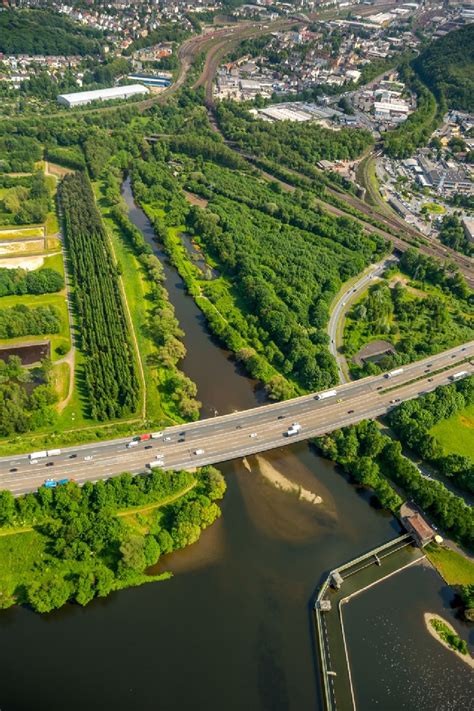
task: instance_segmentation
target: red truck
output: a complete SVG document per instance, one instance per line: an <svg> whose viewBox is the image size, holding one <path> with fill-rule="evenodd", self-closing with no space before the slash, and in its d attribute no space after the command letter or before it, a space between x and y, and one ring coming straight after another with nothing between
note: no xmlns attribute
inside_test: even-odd
<svg viewBox="0 0 474 711"><path fill-rule="evenodd" d="M139 436L139 441L146 441L150 439L151 439L151 434L149 433L145 434L143 434Z"/></svg>

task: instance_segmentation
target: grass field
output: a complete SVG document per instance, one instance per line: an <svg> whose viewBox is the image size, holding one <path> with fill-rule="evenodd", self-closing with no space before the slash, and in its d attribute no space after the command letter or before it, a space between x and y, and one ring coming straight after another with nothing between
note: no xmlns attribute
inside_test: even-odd
<svg viewBox="0 0 474 711"><path fill-rule="evenodd" d="M0 559L2 563L0 573L0 593L1 597L13 595L14 591L33 579L36 574L35 569L37 565L41 565L42 560L46 557L45 548L46 539L36 531L29 531L25 533L19 533L0 537ZM21 592L18 597L22 601Z"/></svg>
<svg viewBox="0 0 474 711"><path fill-rule="evenodd" d="M64 363L60 363L55 366L52 371L52 383L58 396L59 404L66 398L69 390L70 372L69 364L66 362Z"/></svg>
<svg viewBox="0 0 474 711"><path fill-rule="evenodd" d="M444 214L446 211L445 207L436 203L430 202L429 203L425 203L423 204L421 209L431 213L434 214Z"/></svg>
<svg viewBox="0 0 474 711"><path fill-rule="evenodd" d="M474 403L449 419L441 421L431 429L431 433L440 443L448 453L460 454L469 457L474 461Z"/></svg>
<svg viewBox="0 0 474 711"><path fill-rule="evenodd" d="M431 562L438 570L447 583L453 585L463 585L474 584L474 562L453 550L436 544L430 544L425 550L428 558Z"/></svg>

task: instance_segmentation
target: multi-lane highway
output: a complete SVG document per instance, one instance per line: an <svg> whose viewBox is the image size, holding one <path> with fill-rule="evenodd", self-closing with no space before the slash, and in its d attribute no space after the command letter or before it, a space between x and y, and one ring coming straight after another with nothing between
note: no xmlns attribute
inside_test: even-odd
<svg viewBox="0 0 474 711"><path fill-rule="evenodd" d="M56 479L73 478L79 483L104 479L125 471L135 473L145 471L145 465L160 456L164 459L164 469L181 469L216 463L272 449L306 439L361 420L382 415L399 402L419 395L449 382L449 376L461 371L474 374L474 341L430 358L405 366L402 373L390 378L380 375L338 386L336 396L323 400L316 400L314 394L184 425L168 428L160 439L143 442L132 448L126 448L130 438L63 449L60 455L30 463L28 455L4 457L0 459L0 489L9 489L15 494L36 490L49 476ZM291 437L286 436L287 429L294 422L301 424L301 432Z"/></svg>

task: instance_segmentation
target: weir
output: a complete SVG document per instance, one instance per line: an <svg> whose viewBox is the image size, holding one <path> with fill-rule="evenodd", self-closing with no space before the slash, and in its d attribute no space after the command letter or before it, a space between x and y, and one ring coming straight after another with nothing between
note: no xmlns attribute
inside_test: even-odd
<svg viewBox="0 0 474 711"><path fill-rule="evenodd" d="M333 711L338 707L356 709L355 697L352 683L349 658L345 638L341 607L356 594L423 558L423 552L413 547L413 539L411 534L405 533L349 561L330 571L321 586L314 602L314 616L316 627L320 671L323 685L322 689L325 711Z"/></svg>

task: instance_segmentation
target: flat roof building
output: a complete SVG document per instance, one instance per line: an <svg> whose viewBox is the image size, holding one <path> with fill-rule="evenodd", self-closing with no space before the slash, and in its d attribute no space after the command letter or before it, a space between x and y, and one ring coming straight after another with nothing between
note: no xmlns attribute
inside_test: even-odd
<svg viewBox="0 0 474 711"><path fill-rule="evenodd" d="M57 96L57 102L70 108L76 106L85 105L94 101L99 101L119 99L126 99L132 96L140 94L145 94L149 92L148 88L140 84L133 84L135 85L120 86L103 89L70 93Z"/></svg>

